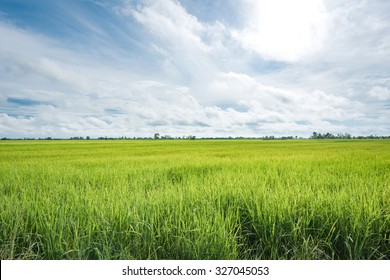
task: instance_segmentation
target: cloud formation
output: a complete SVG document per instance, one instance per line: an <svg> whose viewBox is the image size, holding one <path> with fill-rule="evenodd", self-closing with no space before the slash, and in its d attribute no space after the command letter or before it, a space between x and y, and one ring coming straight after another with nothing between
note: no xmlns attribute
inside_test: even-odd
<svg viewBox="0 0 390 280"><path fill-rule="evenodd" d="M203 136L234 136L295 135L307 137L314 131L340 133L389 135L390 49L390 4L386 0L340 2L328 0L271 1L267 0L216 1L208 6L201 2L165 0L161 1L90 1L72 0L62 4L49 4L45 1L37 0L32 5L34 9L28 10L28 1L21 1L20 5L0 2L0 36L7 39L0 46L0 137L18 137L125 136L129 137L150 136L157 132L174 136L192 135ZM52 13L57 15L58 21L53 22Z"/></svg>
<svg viewBox="0 0 390 280"><path fill-rule="evenodd" d="M245 49L253 51L266 59L271 59L292 62L296 62L320 51L324 44L327 37L328 26L325 8L322 0L299 0L295 1L273 0L265 0L261 1L249 0L244 0L245 13L248 15L244 28L233 32L233 36L242 44Z"/></svg>

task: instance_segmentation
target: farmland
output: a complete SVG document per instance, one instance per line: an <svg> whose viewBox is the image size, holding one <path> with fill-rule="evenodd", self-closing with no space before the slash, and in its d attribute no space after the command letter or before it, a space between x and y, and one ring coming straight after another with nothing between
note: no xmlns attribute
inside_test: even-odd
<svg viewBox="0 0 390 280"><path fill-rule="evenodd" d="M0 146L0 259L390 259L390 140L301 140L279 141L243 140L111 141L1 141Z"/></svg>

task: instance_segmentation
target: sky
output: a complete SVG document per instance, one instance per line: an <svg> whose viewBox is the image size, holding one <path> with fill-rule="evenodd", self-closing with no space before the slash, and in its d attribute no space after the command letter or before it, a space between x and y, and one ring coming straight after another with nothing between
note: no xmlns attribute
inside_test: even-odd
<svg viewBox="0 0 390 280"><path fill-rule="evenodd" d="M355 135L390 135L390 0L170 0L0 0L0 137L14 138L45 137L153 137L154 133L176 137L195 135L199 137L237 137L288 136L309 137L313 132L348 133Z"/></svg>

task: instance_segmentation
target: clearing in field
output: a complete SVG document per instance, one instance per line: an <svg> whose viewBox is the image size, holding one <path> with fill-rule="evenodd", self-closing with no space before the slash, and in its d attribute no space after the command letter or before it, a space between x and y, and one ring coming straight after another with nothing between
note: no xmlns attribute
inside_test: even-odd
<svg viewBox="0 0 390 280"><path fill-rule="evenodd" d="M390 141L373 140L369 141L248 141L93 141L1 141L0 150L0 259L390 259Z"/></svg>

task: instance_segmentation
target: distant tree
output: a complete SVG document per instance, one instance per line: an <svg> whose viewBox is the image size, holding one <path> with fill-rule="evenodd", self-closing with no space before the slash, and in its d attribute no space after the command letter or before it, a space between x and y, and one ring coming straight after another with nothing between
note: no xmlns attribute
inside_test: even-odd
<svg viewBox="0 0 390 280"><path fill-rule="evenodd" d="M330 139L335 137L330 133L328 132L324 135L322 136L326 139Z"/></svg>
<svg viewBox="0 0 390 280"><path fill-rule="evenodd" d="M159 133L155 133L154 135L154 139L157 139L155 140L160 139L160 134Z"/></svg>
<svg viewBox="0 0 390 280"><path fill-rule="evenodd" d="M310 139L348 139L357 138L348 133L338 133L335 135L329 132L323 134L315 132L313 132L313 133L310 137ZM359 139L367 138L371 137L369 136L357 136L362 138ZM377 137L376 135L375 137Z"/></svg>

